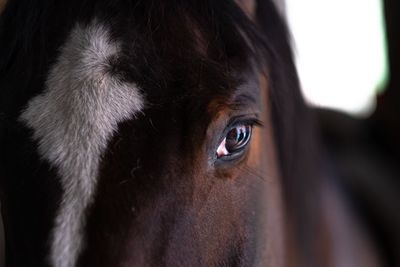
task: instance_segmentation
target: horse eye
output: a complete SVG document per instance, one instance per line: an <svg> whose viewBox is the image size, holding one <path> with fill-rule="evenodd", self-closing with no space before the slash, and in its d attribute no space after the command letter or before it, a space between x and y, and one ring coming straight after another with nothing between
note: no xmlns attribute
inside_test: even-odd
<svg viewBox="0 0 400 267"><path fill-rule="evenodd" d="M223 141L220 144L216 152L217 156L217 158L221 158L227 156L229 156L242 151L245 148L249 141L251 137L252 130L252 126L250 125L239 125L230 129Z"/></svg>

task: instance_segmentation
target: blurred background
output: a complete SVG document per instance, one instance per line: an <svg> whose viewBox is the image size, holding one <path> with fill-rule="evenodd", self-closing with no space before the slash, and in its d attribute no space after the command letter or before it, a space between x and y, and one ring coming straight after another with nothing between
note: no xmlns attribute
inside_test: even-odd
<svg viewBox="0 0 400 267"><path fill-rule="evenodd" d="M386 266L400 266L400 82L399 57L400 17L399 0L276 0L283 15L287 18L292 35L297 65L304 97L315 113L323 145L323 152L337 181L335 181L353 207L359 220L364 222Z"/></svg>

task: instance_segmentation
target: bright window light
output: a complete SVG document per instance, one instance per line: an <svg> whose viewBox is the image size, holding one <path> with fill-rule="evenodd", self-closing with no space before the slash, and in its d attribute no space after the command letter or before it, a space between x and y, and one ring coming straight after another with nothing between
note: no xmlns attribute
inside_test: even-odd
<svg viewBox="0 0 400 267"><path fill-rule="evenodd" d="M384 89L388 76L387 56L382 1L376 0L286 0L286 13L293 36L296 55L296 60L304 95L307 101L312 105L340 110L359 116L367 116L374 110L376 93Z"/></svg>

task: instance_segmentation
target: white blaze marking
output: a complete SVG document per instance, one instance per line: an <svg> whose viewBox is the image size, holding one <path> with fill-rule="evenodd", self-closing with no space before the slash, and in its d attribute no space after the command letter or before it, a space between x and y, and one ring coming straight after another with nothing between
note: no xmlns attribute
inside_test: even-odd
<svg viewBox="0 0 400 267"><path fill-rule="evenodd" d="M49 162L57 171L60 178L63 191L62 200L56 216L51 243L50 262L55 267L71 267L75 265L84 242L85 210L93 200L97 181L99 163L102 155L105 151L108 142L117 128L117 124L132 117L143 109L143 99L135 85L122 82L109 74L109 58L118 54L120 46L111 42L107 29L97 22L85 27L78 25L74 28L66 43L62 48L58 59L49 74L44 92L30 101L26 110L21 114L21 119L34 133L33 137L39 144L38 150L41 157Z"/></svg>

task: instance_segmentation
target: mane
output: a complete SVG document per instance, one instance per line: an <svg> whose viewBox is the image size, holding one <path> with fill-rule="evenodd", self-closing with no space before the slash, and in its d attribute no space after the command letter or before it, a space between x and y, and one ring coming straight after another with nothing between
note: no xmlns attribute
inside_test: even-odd
<svg viewBox="0 0 400 267"><path fill-rule="evenodd" d="M277 146L280 173L282 178L284 198L294 232L298 234L298 241L303 249L302 253L309 259L311 267L316 264L311 261L315 256L315 229L318 223L318 174L315 167L318 161L315 137L310 114L303 101L286 26L279 13L271 1L258 1L255 23L250 20L233 1L198 1L190 0L158 1L154 0L146 1L88 1L46 1L10 0L0 18L0 141L4 130L15 131L21 127L15 121L28 100L42 91L48 71L58 54L69 33L76 23L88 24L95 19L112 26L112 38L130 38L134 44L146 43L151 49L161 38L169 36L156 33L163 30L179 40L192 39L198 57L225 70L231 65L247 68L255 61L258 67L264 70L268 80L269 94L275 139ZM142 71L141 66L134 66L127 60L120 71L133 70ZM165 71L153 66L151 75L165 78ZM130 47L124 47L127 58L135 53ZM164 25L175 25L177 29L167 29ZM151 78L142 80L144 84L153 82ZM221 49L230 58L222 58ZM182 57L188 57L187 51L182 51Z"/></svg>

